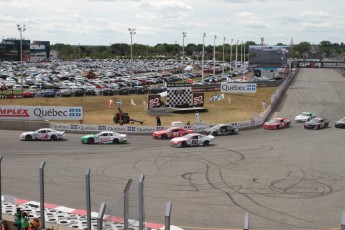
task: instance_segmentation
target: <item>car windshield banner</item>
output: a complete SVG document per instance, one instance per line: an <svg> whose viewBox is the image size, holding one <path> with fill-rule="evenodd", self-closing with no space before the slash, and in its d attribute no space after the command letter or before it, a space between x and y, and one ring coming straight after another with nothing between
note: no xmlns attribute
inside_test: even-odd
<svg viewBox="0 0 345 230"><path fill-rule="evenodd" d="M221 85L221 92L224 93L256 93L257 85L256 83L232 83L222 82Z"/></svg>
<svg viewBox="0 0 345 230"><path fill-rule="evenodd" d="M58 120L83 120L83 107L69 107L47 106L0 106L0 120Z"/></svg>

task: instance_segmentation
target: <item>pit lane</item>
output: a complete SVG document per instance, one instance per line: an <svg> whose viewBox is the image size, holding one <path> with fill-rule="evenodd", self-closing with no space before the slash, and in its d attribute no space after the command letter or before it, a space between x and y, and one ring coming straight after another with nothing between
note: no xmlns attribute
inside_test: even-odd
<svg viewBox="0 0 345 230"><path fill-rule="evenodd" d="M137 181L141 173L145 174L145 221L163 223L166 201L173 201L172 218L171 223L186 229L213 228L243 228L243 212L249 212L251 229L302 229L333 228L339 226L341 212L345 206L345 187L344 146L345 130L334 128L334 121L344 116L345 83L343 77L333 70L325 69L302 69L289 89L281 107L276 110L279 115L293 119L295 115L303 111L313 112L330 120L330 128L322 130L304 130L302 124L292 123L292 127L277 131L259 129L243 131L234 136L216 137L216 145L208 147L184 148L171 148L166 140L155 140L148 136L129 136L129 143L122 145L82 145L80 141L81 134L67 134L68 140L59 142L19 142L19 131L0 130L1 153L4 157L2 164L2 193L32 200L39 200L38 168L42 160L46 160L46 202L58 204L79 209L85 209L84 174L86 168L91 167L92 211L98 211L101 201L109 204L108 213L121 216L123 190L129 177Z"/></svg>

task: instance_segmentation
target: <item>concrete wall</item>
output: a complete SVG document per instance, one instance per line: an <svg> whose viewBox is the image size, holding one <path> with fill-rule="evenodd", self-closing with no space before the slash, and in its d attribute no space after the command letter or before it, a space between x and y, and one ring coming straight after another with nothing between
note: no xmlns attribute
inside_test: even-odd
<svg viewBox="0 0 345 230"><path fill-rule="evenodd" d="M50 123L46 122L38 122L20 121L0 121L0 129L7 130L14 130L29 131L33 131L42 128L48 128L50 127Z"/></svg>

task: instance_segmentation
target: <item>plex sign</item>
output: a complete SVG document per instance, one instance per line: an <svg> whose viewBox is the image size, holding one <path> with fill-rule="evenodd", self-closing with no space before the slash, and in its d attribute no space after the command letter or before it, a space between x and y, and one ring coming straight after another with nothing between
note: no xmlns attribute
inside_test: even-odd
<svg viewBox="0 0 345 230"><path fill-rule="evenodd" d="M83 111L82 107L74 107L42 106L0 106L0 120L83 120Z"/></svg>
<svg viewBox="0 0 345 230"><path fill-rule="evenodd" d="M291 67L294 68L345 68L345 62L330 62L312 61L291 61Z"/></svg>

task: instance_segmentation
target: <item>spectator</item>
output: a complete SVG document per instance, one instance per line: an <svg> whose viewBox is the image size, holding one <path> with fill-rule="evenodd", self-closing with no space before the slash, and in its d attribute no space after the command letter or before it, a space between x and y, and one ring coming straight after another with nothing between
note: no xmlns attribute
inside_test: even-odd
<svg viewBox="0 0 345 230"><path fill-rule="evenodd" d="M161 126L161 121L159 116L157 114L156 118L156 122L157 124L155 125L160 126Z"/></svg>
<svg viewBox="0 0 345 230"><path fill-rule="evenodd" d="M20 208L18 208L17 207L16 212L14 215L14 225L15 225L17 230L21 230L21 219L22 213Z"/></svg>
<svg viewBox="0 0 345 230"><path fill-rule="evenodd" d="M200 123L200 115L198 111L197 110L195 115L196 123Z"/></svg>
<svg viewBox="0 0 345 230"><path fill-rule="evenodd" d="M29 224L28 219L29 221L29 218L26 212L22 212L21 221L21 228L24 230L28 230Z"/></svg>
<svg viewBox="0 0 345 230"><path fill-rule="evenodd" d="M262 111L263 113L266 109L266 101L264 101L266 100L262 101Z"/></svg>

